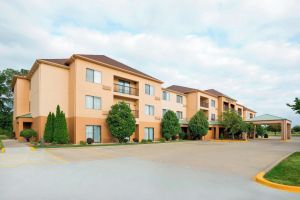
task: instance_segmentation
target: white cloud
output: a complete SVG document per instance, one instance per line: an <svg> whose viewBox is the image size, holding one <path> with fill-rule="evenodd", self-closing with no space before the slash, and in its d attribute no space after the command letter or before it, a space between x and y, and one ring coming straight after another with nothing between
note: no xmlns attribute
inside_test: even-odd
<svg viewBox="0 0 300 200"><path fill-rule="evenodd" d="M298 23L300 19L300 4L296 1L237 1L233 0L225 1L164 1L120 1L87 1L83 4L79 1L0 1L0 69L4 67L30 67L36 58L55 57L67 57L74 53L86 53L105 54L148 73L164 81L166 86L172 84L181 84L202 89L215 88L238 99L261 114L268 113L289 117L300 124L299 116L294 115L285 104L292 101L295 96L299 96L300 58L300 43L291 42L290 38L300 33L300 27Z"/></svg>

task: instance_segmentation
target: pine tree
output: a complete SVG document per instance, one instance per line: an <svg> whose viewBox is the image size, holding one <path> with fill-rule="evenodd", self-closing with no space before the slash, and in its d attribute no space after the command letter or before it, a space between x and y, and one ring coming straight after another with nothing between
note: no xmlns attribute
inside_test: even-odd
<svg viewBox="0 0 300 200"><path fill-rule="evenodd" d="M49 112L47 119L47 121L45 127L44 134L44 138L45 142L51 143L53 142L54 126L54 121L55 117L54 113Z"/></svg>
<svg viewBox="0 0 300 200"><path fill-rule="evenodd" d="M54 122L54 133L53 142L60 144L65 144L69 143L69 137L68 133L66 120L65 118L65 114L60 110L60 106L58 105L56 109L56 116Z"/></svg>

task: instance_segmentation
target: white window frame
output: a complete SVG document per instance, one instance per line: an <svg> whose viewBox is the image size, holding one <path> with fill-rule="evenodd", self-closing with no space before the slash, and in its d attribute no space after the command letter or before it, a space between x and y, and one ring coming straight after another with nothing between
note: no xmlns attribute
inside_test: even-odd
<svg viewBox="0 0 300 200"><path fill-rule="evenodd" d="M90 95L86 95L85 98L85 108L88 109L101 110L102 106L102 101L101 97L92 96ZM87 98L91 98L92 100L92 106L89 106L87 103ZM99 100L99 108L96 108L96 103L95 103L98 98Z"/></svg>
<svg viewBox="0 0 300 200"><path fill-rule="evenodd" d="M153 105L150 105L146 104L145 107L145 115L154 116L155 109Z"/></svg>
<svg viewBox="0 0 300 200"><path fill-rule="evenodd" d="M100 84L102 83L102 74L101 72L90 68L86 68L86 81L93 83ZM89 80L88 78L88 74L87 76L89 69L92 73L92 79L94 80ZM99 80L96 79L96 77L99 77Z"/></svg>
<svg viewBox="0 0 300 200"><path fill-rule="evenodd" d="M163 91L162 94L162 99L166 101L170 101L170 92L166 91Z"/></svg>
<svg viewBox="0 0 300 200"><path fill-rule="evenodd" d="M145 84L145 94L152 96L154 96L154 92L155 94L154 90L154 86L153 86L149 84Z"/></svg>
<svg viewBox="0 0 300 200"><path fill-rule="evenodd" d="M180 95L176 95L176 102L182 104L183 104L183 96ZM179 101L179 99L180 99L180 100Z"/></svg>

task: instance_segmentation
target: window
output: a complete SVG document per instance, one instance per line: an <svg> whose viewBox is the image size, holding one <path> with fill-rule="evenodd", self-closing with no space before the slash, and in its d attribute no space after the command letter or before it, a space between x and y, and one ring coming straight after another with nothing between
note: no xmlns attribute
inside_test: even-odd
<svg viewBox="0 0 300 200"><path fill-rule="evenodd" d="M215 107L215 100L211 100L211 107Z"/></svg>
<svg viewBox="0 0 300 200"><path fill-rule="evenodd" d="M163 100L165 100L169 101L170 99L170 93L166 91L163 91L163 98L162 96Z"/></svg>
<svg viewBox="0 0 300 200"><path fill-rule="evenodd" d="M153 142L154 138L154 128L145 128L144 131L144 139L146 140L151 139Z"/></svg>
<svg viewBox="0 0 300 200"><path fill-rule="evenodd" d="M100 143L101 139L101 127L99 126L91 125L87 125L86 128L86 139L91 138L93 139L95 143Z"/></svg>
<svg viewBox="0 0 300 200"><path fill-rule="evenodd" d="M182 112L181 111L177 111L176 114L176 115L178 119L182 119Z"/></svg>
<svg viewBox="0 0 300 200"><path fill-rule="evenodd" d="M149 95L154 96L154 87L150 85L146 84L145 85L145 93Z"/></svg>
<svg viewBox="0 0 300 200"><path fill-rule="evenodd" d="M101 72L97 71L87 68L86 71L86 79L87 81L100 84L101 82L102 77L101 76Z"/></svg>
<svg viewBox="0 0 300 200"><path fill-rule="evenodd" d="M162 109L162 116L164 116L164 114L169 110L165 109Z"/></svg>
<svg viewBox="0 0 300 200"><path fill-rule="evenodd" d="M177 95L176 101L177 103L181 103L182 105L183 101L183 97L179 95Z"/></svg>
<svg viewBox="0 0 300 200"><path fill-rule="evenodd" d="M127 81L119 80L118 85L118 91L119 93L130 94L130 83Z"/></svg>
<svg viewBox="0 0 300 200"><path fill-rule="evenodd" d="M85 96L85 100L86 108L89 109L93 109L100 110L101 108L101 99L100 97L90 96L86 95L88 96Z"/></svg>
<svg viewBox="0 0 300 200"><path fill-rule="evenodd" d="M154 113L154 106L152 105L145 105L145 115L152 115L153 117Z"/></svg>
<svg viewBox="0 0 300 200"><path fill-rule="evenodd" d="M211 114L211 121L215 121L216 120L215 115L216 114Z"/></svg>

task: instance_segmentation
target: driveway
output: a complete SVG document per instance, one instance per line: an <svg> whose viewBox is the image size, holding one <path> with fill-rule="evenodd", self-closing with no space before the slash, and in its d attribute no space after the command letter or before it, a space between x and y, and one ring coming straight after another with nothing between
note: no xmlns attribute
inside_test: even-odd
<svg viewBox="0 0 300 200"><path fill-rule="evenodd" d="M269 166L284 156L295 151L300 151L300 138L295 138L287 143L272 139L266 140L254 140L244 143L223 143L198 141L158 144L97 147L84 148L42 149L32 152L29 147L8 147L6 154L0 154L0 178L1 182L0 193L0 199L10 200L25 199L130 199L240 199L300 199L300 195L273 189L255 183L252 179L255 174Z"/></svg>

